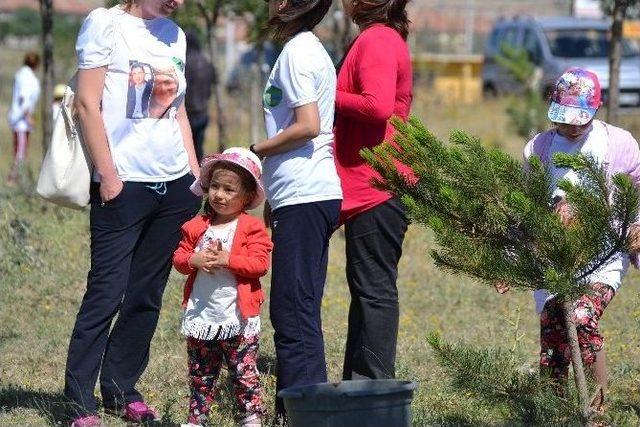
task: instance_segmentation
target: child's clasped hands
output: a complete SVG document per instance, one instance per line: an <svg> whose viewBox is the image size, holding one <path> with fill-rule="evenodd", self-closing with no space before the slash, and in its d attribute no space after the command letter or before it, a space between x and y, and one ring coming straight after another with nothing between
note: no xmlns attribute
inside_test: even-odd
<svg viewBox="0 0 640 427"><path fill-rule="evenodd" d="M222 242L219 240L216 241L208 245L202 250L193 254L193 255L189 260L189 262L193 268L200 269L208 273L213 273L215 269L228 267L229 263L229 252L222 249Z"/></svg>

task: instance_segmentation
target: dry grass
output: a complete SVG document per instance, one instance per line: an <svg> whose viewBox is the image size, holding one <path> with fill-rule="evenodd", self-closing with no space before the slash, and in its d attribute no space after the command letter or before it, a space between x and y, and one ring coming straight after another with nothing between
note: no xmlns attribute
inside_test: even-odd
<svg viewBox="0 0 640 427"><path fill-rule="evenodd" d="M0 186L0 426L51 425L65 421L62 392L66 348L77 309L83 293L88 263L88 214L58 208L34 198L28 176L21 188ZM538 327L531 296L515 293L502 297L466 278L447 275L436 269L427 254L432 242L429 232L412 225L406 239L398 283L401 302L401 315L397 370L399 377L420 382L413 403L414 425L512 425L512 414L498 402L493 405L482 405L471 395L455 393L448 387L425 340L428 330L437 330L447 339L464 341L482 346L503 346L512 349L525 366L536 367ZM640 278L635 271L627 278L618 296L613 300L602 323L606 335L611 379L611 402L608 421L615 425L639 425L640 420ZM151 362L139 386L149 402L163 413L163 425L174 426L184 421L187 403L186 362L183 338L178 334L182 277L173 274L166 292L160 322L152 344ZM425 88L417 88L414 112L438 135L445 137L452 128L466 129L517 156L524 142L507 130L503 101L497 100L474 106L449 107L437 104ZM340 376L349 298L344 277L344 240L340 231L332 239L328 279L322 308L330 380L338 380ZM272 407L275 381L272 331L265 306L261 363L268 407ZM10 162L9 134L3 120L0 124L0 173L4 178ZM214 414L216 426L233 426L233 414L226 390L222 394L220 408ZM34 175L40 156L37 134L29 153L29 171ZM6 91L2 91L0 118L6 115ZM107 417L109 425L123 425L119 420ZM15 62L8 60L2 70L3 75ZM514 339L519 334L524 334L523 340ZM245 136L238 136L239 141L246 141Z"/></svg>

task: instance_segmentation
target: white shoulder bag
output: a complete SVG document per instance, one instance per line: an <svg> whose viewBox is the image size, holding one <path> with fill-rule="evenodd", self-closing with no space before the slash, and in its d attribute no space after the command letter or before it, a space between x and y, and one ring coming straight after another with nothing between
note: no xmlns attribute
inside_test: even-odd
<svg viewBox="0 0 640 427"><path fill-rule="evenodd" d="M60 111L54 121L52 137L46 151L40 171L37 186L37 193L46 200L62 206L79 209L89 205L89 190L93 166L83 141L80 125L76 116L73 105L76 86L76 76L73 76L67 87L61 105Z"/></svg>

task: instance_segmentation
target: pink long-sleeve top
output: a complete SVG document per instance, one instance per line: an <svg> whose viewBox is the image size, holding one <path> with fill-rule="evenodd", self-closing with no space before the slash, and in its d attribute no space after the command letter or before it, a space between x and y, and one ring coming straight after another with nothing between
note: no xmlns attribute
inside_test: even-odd
<svg viewBox="0 0 640 427"><path fill-rule="evenodd" d="M352 45L340 69L337 82L335 136L335 155L337 170L342 183L343 198L341 217L343 222L390 199L392 195L372 187L370 180L378 175L363 159L359 153L362 148L375 146L386 140L390 140L394 132L394 127L387 121L393 116L397 116L404 120L408 118L413 95L412 68L409 50L406 42L397 31L382 24L375 24L362 32Z"/></svg>

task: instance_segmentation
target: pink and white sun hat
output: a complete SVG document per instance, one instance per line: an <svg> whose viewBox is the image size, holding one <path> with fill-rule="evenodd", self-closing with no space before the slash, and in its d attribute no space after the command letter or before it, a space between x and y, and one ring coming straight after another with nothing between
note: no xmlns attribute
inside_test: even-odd
<svg viewBox="0 0 640 427"><path fill-rule="evenodd" d="M553 122L574 125L583 125L589 122L593 118L601 104L601 87L597 75L590 71L576 67L572 67L563 73L557 81L551 96L551 103L548 113L548 118Z"/></svg>
<svg viewBox="0 0 640 427"><path fill-rule="evenodd" d="M254 198L247 207L247 209L253 209L257 207L264 201L265 197L264 188L261 181L262 169L260 159L252 152L246 148L238 147L233 147L225 150L223 153L218 153L206 156L201 162L200 177L190 186L190 190L196 195L201 197L209 186L212 174L213 165L219 162L227 162L235 164L246 170L254 178L256 185L256 193Z"/></svg>

